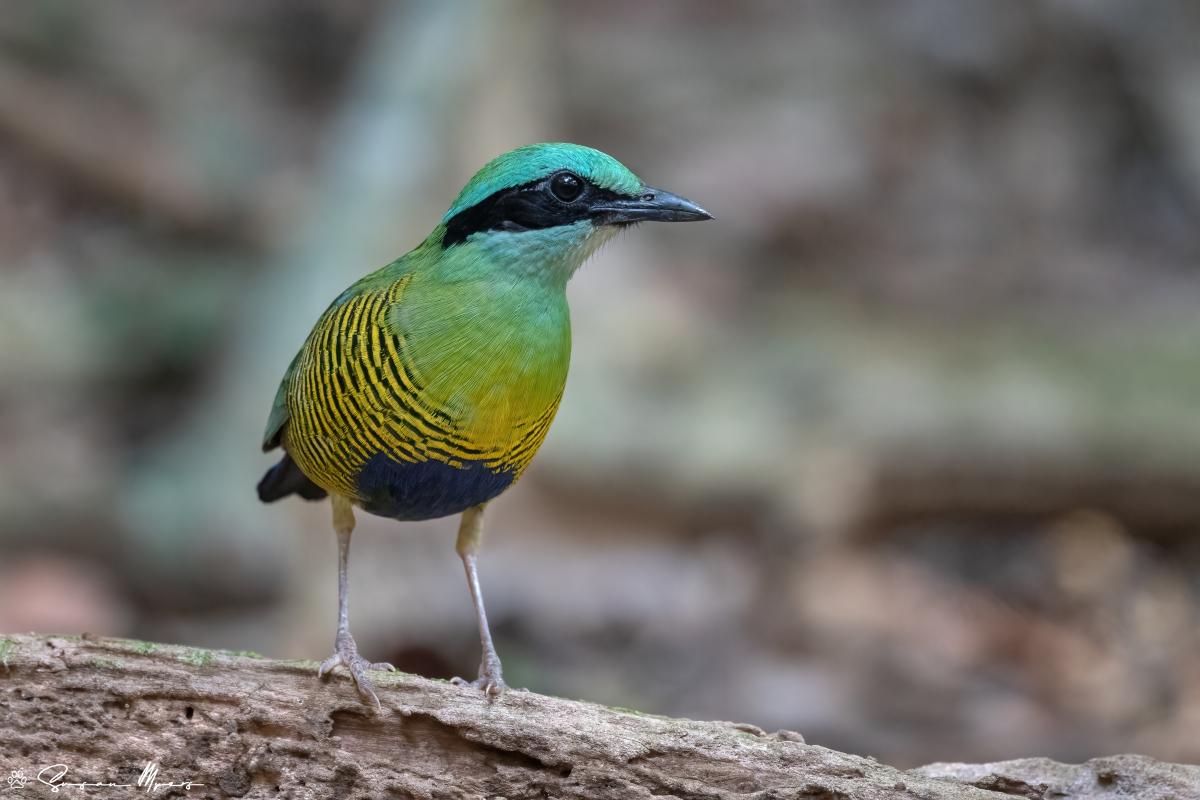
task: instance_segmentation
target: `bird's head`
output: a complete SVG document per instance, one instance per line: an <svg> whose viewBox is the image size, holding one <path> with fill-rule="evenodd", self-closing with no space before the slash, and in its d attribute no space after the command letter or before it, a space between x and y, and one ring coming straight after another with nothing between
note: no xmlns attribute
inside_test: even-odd
<svg viewBox="0 0 1200 800"><path fill-rule="evenodd" d="M440 245L445 250L462 247L485 255L493 266L565 281L600 244L621 228L644 221L687 221L712 219L711 215L695 203L666 191L649 186L613 157L589 147L567 143L544 143L521 147L497 157L477 172L459 194L439 225Z"/></svg>

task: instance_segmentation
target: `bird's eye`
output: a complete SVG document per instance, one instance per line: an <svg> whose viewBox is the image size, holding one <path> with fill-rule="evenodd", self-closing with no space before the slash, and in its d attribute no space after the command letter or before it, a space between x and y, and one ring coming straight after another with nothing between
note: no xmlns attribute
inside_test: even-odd
<svg viewBox="0 0 1200 800"><path fill-rule="evenodd" d="M551 177L550 188L554 196L561 201L569 203L578 198L583 189L583 182L579 177L569 172L561 172Z"/></svg>

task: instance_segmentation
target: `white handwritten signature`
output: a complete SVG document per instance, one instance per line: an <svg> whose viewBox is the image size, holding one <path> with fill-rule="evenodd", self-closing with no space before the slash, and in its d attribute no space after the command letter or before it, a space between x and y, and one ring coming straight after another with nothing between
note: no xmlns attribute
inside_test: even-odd
<svg viewBox="0 0 1200 800"><path fill-rule="evenodd" d="M195 787L201 787L206 785L193 781L176 782L170 781L160 781L158 777L160 769L156 762L152 761L147 763L135 784L108 782L69 782L65 780L70 768L65 764L54 764L43 767L32 779L19 769L11 771L7 779L7 787L4 791L24 788L31 783L49 787L51 793L58 793L64 789L135 788L150 793L168 789L181 789L188 791Z"/></svg>

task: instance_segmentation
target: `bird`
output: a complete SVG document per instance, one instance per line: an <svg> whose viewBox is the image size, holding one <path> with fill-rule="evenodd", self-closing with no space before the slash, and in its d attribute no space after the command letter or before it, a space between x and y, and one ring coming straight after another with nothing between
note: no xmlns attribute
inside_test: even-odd
<svg viewBox="0 0 1200 800"><path fill-rule="evenodd" d="M486 506L518 481L545 438L562 398L570 361L571 333L566 287L575 270L618 231L649 221L681 222L713 219L711 214L688 199L648 185L612 156L580 144L553 142L522 146L492 159L469 180L427 238L409 252L352 284L323 311L285 373L272 404L262 444L264 453L282 447L283 455L256 486L260 500L268 503L293 495L310 501L329 497L338 548L338 612L333 654L318 667L319 679L340 666L347 671L361 697L382 709L368 670L394 670L394 666L364 660L350 631L348 561L356 510L402 522L461 515L455 547L463 565L479 631L482 655L476 680L454 679L494 697L505 690L502 666L490 633L477 569Z"/></svg>

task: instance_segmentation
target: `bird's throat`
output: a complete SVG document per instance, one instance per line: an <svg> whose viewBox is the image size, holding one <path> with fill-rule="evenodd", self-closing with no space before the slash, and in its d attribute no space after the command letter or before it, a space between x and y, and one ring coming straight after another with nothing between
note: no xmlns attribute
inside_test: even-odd
<svg viewBox="0 0 1200 800"><path fill-rule="evenodd" d="M461 247L467 257L472 251L486 262L494 273L514 279L534 281L562 288L583 263L617 232L617 228L607 226L597 227L588 220L574 224L534 230L506 231L488 231L474 235Z"/></svg>

